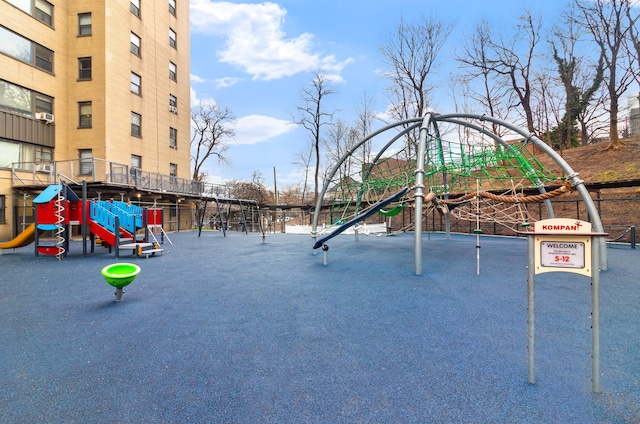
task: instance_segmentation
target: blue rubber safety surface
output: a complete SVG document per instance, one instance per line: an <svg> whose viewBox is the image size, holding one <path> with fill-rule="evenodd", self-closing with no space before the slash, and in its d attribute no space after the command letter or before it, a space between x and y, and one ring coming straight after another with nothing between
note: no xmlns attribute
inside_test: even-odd
<svg viewBox="0 0 640 424"><path fill-rule="evenodd" d="M424 234L422 277L414 275L412 234L381 237L342 235L331 240L327 266L323 264L323 252L312 253L310 236L270 233L264 243L258 234L207 232L182 232L170 235L174 245L165 244L162 256L145 259L124 255L118 259L101 249L84 259L79 242L72 242L69 255L60 261L48 256L34 257L33 245L0 255L0 423L586 423L640 423L640 251L624 247L608 248L608 270L601 275L601 394L591 393L591 279L566 272L536 275L536 384L527 382L527 247L525 239L481 236L480 275L476 275L476 236ZM126 287L122 302L115 302L114 291L99 273L105 265L119 261L137 263L142 269L136 280Z"/></svg>

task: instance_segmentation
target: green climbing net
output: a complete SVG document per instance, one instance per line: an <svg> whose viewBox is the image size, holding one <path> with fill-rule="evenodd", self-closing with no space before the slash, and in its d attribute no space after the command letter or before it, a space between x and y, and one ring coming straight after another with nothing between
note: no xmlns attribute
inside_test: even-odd
<svg viewBox="0 0 640 424"><path fill-rule="evenodd" d="M439 198L446 196L460 196L481 190L516 195L526 189L540 187L559 178L541 164L531 152L531 147L523 140L501 143L473 134L467 137L454 137L449 140L428 134L424 162L424 184L426 192L433 192ZM404 147L370 161L365 161L355 152L344 159L328 184L325 200L330 200L331 210L327 224L338 224L357 214L404 187L414 187L417 159L415 144L404 142ZM398 201L398 206L412 201L411 192L407 197Z"/></svg>

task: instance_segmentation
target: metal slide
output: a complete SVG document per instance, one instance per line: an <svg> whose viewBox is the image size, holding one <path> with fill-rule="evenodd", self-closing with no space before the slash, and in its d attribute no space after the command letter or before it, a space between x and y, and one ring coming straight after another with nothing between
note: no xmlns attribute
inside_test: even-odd
<svg viewBox="0 0 640 424"><path fill-rule="evenodd" d="M319 248L327 241L336 236L357 223L375 213L395 200L399 199L405 195L411 188L406 187L397 193L381 201L370 208L365 212L355 217L338 227L332 232L317 239L313 246L313 250Z"/></svg>

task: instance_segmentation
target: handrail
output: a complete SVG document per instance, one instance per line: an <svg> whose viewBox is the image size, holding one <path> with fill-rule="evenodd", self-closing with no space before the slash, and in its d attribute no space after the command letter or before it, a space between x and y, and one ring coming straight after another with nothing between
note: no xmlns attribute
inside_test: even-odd
<svg viewBox="0 0 640 424"><path fill-rule="evenodd" d="M136 229L136 216L122 209L114 202L101 200L94 202L98 205L108 211L115 216L119 216L119 222L120 226L130 233L135 235Z"/></svg>
<svg viewBox="0 0 640 424"><path fill-rule="evenodd" d="M146 171L126 165L97 158L79 159L50 162L12 162L12 183L13 187L56 184L63 178L78 183L85 181L128 187L139 190L171 194L202 197L214 192L216 185L194 180Z"/></svg>
<svg viewBox="0 0 640 424"><path fill-rule="evenodd" d="M113 201L112 204L115 209L121 210L130 215L134 217L135 223L135 228L138 229L143 228L143 208L137 205L134 205L130 203L119 201Z"/></svg>
<svg viewBox="0 0 640 424"><path fill-rule="evenodd" d="M102 206L94 202L90 202L90 218L95 222L111 232L116 233L116 215L111 212Z"/></svg>

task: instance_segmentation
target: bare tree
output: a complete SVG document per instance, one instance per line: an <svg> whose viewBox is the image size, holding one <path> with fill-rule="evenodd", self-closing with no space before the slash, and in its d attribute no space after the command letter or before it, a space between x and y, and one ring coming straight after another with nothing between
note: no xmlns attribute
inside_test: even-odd
<svg viewBox="0 0 640 424"><path fill-rule="evenodd" d="M308 189L308 185L309 173L314 152L314 146L310 143L306 146L306 150L299 151L296 155L297 160L293 164L301 167L304 171L304 177L301 195L301 200L304 205L306 202L306 196Z"/></svg>
<svg viewBox="0 0 640 424"><path fill-rule="evenodd" d="M301 205L301 190L299 186L294 184L295 185L287 185L284 189L280 191L279 196L280 201L282 204L293 205Z"/></svg>
<svg viewBox="0 0 640 424"><path fill-rule="evenodd" d="M205 175L202 171L202 167L206 160L213 156L223 162L227 160L225 154L228 148L226 141L234 137L235 133L233 126L235 119L229 107L216 104L200 102L197 108L191 111L191 120L192 130L191 147L193 166L193 171L192 178L199 181L204 180Z"/></svg>
<svg viewBox="0 0 640 424"><path fill-rule="evenodd" d="M496 53L493 46L495 36L492 34L491 27L488 21L482 20L475 28L474 32L462 48L462 54L456 55L456 59L465 71L460 76L460 81L467 89L464 94L483 109L489 115L505 120L510 112L511 108L508 102L509 92L509 81L506 76L495 71ZM500 136L501 126L492 122L492 132Z"/></svg>
<svg viewBox="0 0 640 424"><path fill-rule="evenodd" d="M234 180L227 183L228 196L232 198L246 200L254 200L260 205L266 204L273 198L273 194L264 184L264 179L259 171L254 171L252 175L252 181L246 181Z"/></svg>
<svg viewBox="0 0 640 424"><path fill-rule="evenodd" d="M610 142L608 148L613 149L621 148L623 144L618 135L618 123L619 101L621 97L627 90L633 81L632 60L628 55L624 54L628 48L630 34L632 30L626 18L630 4L629 0L594 0L590 1L574 0L579 13L577 23L587 29L600 49L604 60L606 73L605 82L609 97L609 138Z"/></svg>
<svg viewBox="0 0 640 424"><path fill-rule="evenodd" d="M361 102L357 108L357 115L355 123L348 136L354 139L352 143L356 142L370 134L374 117L373 99L364 91ZM372 140L369 140L362 144L362 162L364 163L368 162L372 147Z"/></svg>
<svg viewBox="0 0 640 424"><path fill-rule="evenodd" d="M507 78L511 90L511 94L514 99L513 105L519 107L524 118L528 131L532 133L537 133L532 104L532 92L534 88L532 81L534 77L535 61L538 46L541 40L542 22L540 18L533 15L531 11L527 11L519 18L518 30L513 38L507 41L501 38L491 45L497 56L489 60L491 70Z"/></svg>
<svg viewBox="0 0 640 424"><path fill-rule="evenodd" d="M386 74L391 83L389 91L392 105L391 112L394 119L401 120L423 116L427 111L429 100L429 93L433 87L429 80L434 72L439 54L451 32L452 27L434 17L423 19L415 23L406 23L402 18L394 32L389 37L385 44L380 47L380 51L387 69ZM415 135L408 135L408 148L415 144Z"/></svg>
<svg viewBox="0 0 640 424"><path fill-rule="evenodd" d="M631 67L636 82L640 85L640 36L637 27L637 25L640 20L640 14L632 12L639 10L636 8L628 7L626 10L626 14L629 27L630 47L629 52L635 63L635 65ZM638 95L638 100L640 100L640 92Z"/></svg>
<svg viewBox="0 0 640 424"><path fill-rule="evenodd" d="M358 131L354 128L349 127L345 122L339 119L328 129L326 139L327 155L330 166L336 166L349 150L353 148L359 137ZM341 182L351 175L352 155L343 161L338 168L338 177Z"/></svg>
<svg viewBox="0 0 640 424"><path fill-rule="evenodd" d="M314 203L318 201L319 187L320 155L321 139L321 131L324 126L330 125L334 112L328 112L324 109L326 97L335 93L327 77L319 71L316 71L310 86L303 88L300 97L301 104L297 108L299 114L299 118L294 120L295 123L301 125L310 133L311 141L315 155L314 194Z"/></svg>
<svg viewBox="0 0 640 424"><path fill-rule="evenodd" d="M539 128L541 137L548 145L553 146L557 143L553 137L557 132L558 127L562 120L562 99L558 92L558 87L554 80L548 72L536 72L532 82L537 88L533 93L535 107L533 108L534 116Z"/></svg>
<svg viewBox="0 0 640 424"><path fill-rule="evenodd" d="M604 79L604 61L601 53L597 64L590 63L586 54L578 54L578 44L584 37L585 29L577 24L575 17L576 9L571 7L564 15L559 26L555 26L551 33L553 37L550 41L554 60L557 66L558 79L564 89L565 103L565 112L560 125L558 142L560 149L565 148L575 147L574 136L576 124L580 117L587 117L584 113L594 99L596 94ZM585 130L588 125L585 121L581 123L583 145L587 143L588 135Z"/></svg>

